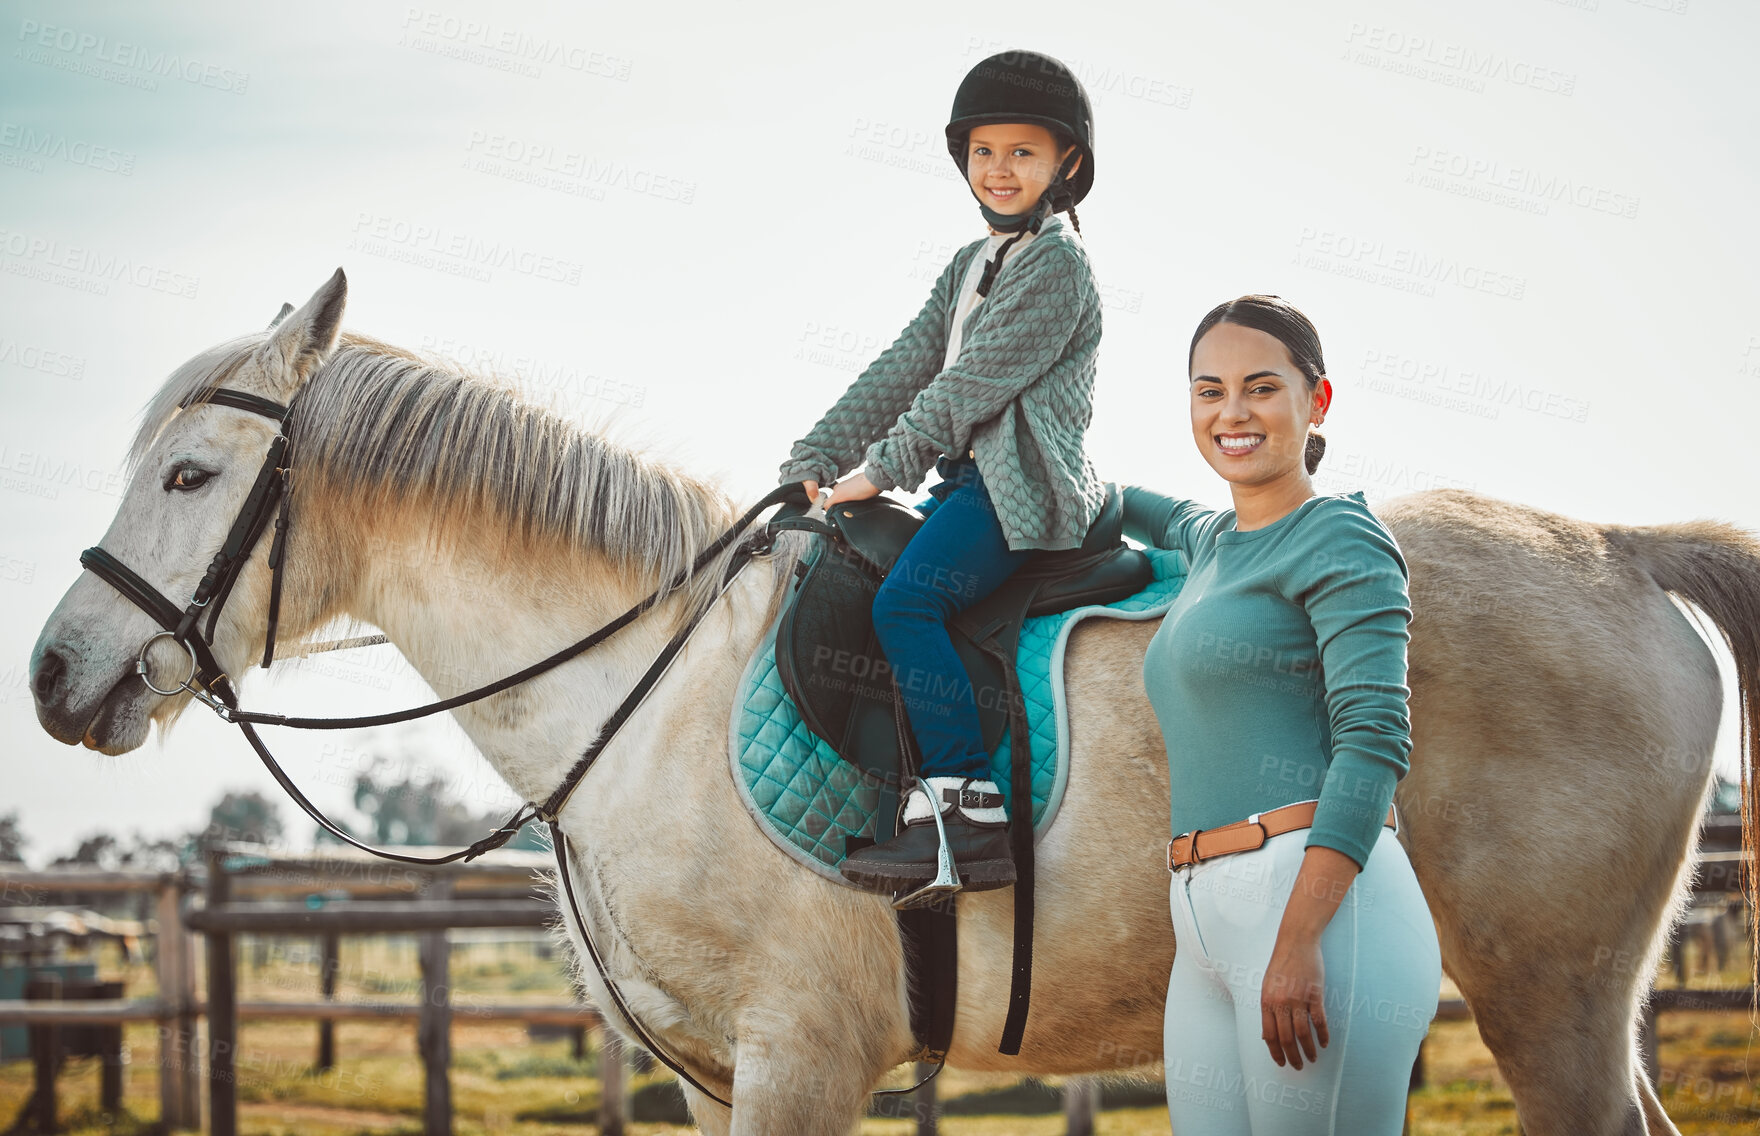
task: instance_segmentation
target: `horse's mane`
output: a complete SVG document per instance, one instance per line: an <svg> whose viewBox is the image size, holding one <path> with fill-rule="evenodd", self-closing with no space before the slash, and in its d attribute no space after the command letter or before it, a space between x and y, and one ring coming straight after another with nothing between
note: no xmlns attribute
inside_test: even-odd
<svg viewBox="0 0 1760 1136"><path fill-rule="evenodd" d="M721 489L569 422L491 379L469 374L357 333L343 332L337 348L294 399L291 436L296 492L345 489L369 508L418 501L431 510L435 529L490 512L505 521L517 539L591 549L663 585L679 573L739 515ZM133 469L182 405L228 383L270 334L262 332L221 343L180 366L148 404L128 457ZM713 596L730 550L720 554L689 583L695 602Z"/></svg>

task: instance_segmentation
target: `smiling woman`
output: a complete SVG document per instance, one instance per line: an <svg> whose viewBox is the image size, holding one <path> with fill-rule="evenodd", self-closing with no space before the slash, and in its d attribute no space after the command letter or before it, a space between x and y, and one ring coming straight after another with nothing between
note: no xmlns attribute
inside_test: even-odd
<svg viewBox="0 0 1760 1136"><path fill-rule="evenodd" d="M1361 493L1316 496L1309 478L1324 448L1310 429L1324 418L1331 396L1317 334L1305 316L1279 297L1252 295L1218 306L1198 325L1189 354L1192 429L1199 451L1230 486L1236 509L1219 513L1131 486L1125 492L1126 533L1189 558L1188 580L1144 654L1143 681L1165 736L1171 781L1170 900L1178 943L1167 994L1164 1042L1169 1107L1175 1132L1215 1136L1252 1133L1280 1136L1340 1131L1391 1136L1402 1128L1409 1071L1439 1002L1440 948L1417 877L1398 839L1391 803L1411 750L1406 662L1410 613L1407 564L1391 532L1369 511ZM1220 1072L1195 1085L1200 1066Z"/></svg>

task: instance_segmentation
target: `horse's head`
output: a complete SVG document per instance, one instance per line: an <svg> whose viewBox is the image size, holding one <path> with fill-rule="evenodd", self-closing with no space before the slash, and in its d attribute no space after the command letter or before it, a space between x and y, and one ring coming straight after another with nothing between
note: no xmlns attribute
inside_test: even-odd
<svg viewBox="0 0 1760 1136"><path fill-rule="evenodd" d="M275 419L240 407L203 401L219 387L284 404L292 399L335 347L346 298L346 279L340 269L297 311L286 305L265 332L235 339L204 352L177 369L149 406L129 458L133 474L115 518L99 547L182 611L248 499L278 425ZM116 755L142 745L154 718L164 726L190 701L190 693L155 694L136 672L136 659L162 626L108 582L88 571L80 575L50 616L33 650L30 681L40 724L56 739ZM257 541L217 620L212 641L213 660L229 675L238 675L263 648L270 583L267 534ZM160 689L175 689L190 668L190 656L169 637L160 637L145 654L150 676Z"/></svg>

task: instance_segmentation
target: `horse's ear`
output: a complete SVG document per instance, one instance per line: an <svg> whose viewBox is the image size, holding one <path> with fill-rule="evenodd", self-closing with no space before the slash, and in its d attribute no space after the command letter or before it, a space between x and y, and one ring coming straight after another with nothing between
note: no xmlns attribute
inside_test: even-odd
<svg viewBox="0 0 1760 1136"><path fill-rule="evenodd" d="M290 302L284 302L278 314L273 318L268 326L268 330L272 330L286 318L286 316L295 310L293 306Z"/></svg>
<svg viewBox="0 0 1760 1136"><path fill-rule="evenodd" d="M287 400L296 393L331 353L338 340L342 315L346 304L347 280L340 266L302 307L289 313L286 308L271 327L272 334L258 351L278 395Z"/></svg>

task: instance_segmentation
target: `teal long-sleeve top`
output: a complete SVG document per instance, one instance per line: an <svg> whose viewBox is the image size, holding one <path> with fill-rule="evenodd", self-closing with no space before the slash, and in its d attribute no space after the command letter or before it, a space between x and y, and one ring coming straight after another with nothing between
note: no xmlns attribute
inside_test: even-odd
<svg viewBox="0 0 1760 1136"><path fill-rule="evenodd" d="M1244 532L1235 530L1235 510L1214 510L1133 485L1123 489L1125 535L1145 544L1184 553L1188 577L1145 652L1143 679L1165 739L1170 771L1172 834L1224 825L1283 804L1319 799L1306 846L1330 846L1364 865L1387 814L1397 780L1408 770L1411 745L1406 678L1411 613L1406 562L1392 534L1368 508L1361 492L1316 495L1270 525Z"/></svg>

